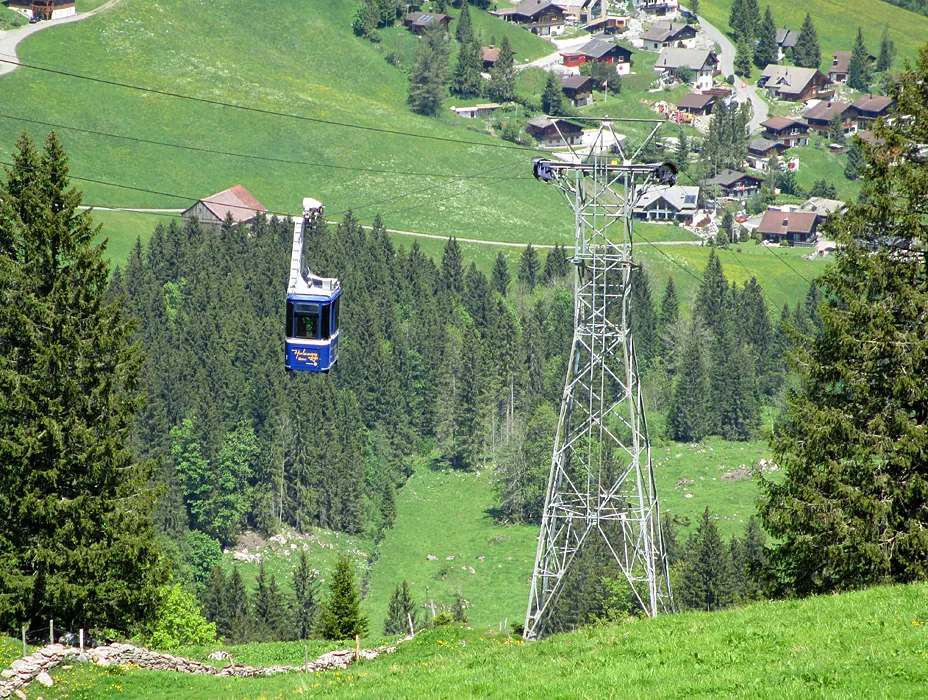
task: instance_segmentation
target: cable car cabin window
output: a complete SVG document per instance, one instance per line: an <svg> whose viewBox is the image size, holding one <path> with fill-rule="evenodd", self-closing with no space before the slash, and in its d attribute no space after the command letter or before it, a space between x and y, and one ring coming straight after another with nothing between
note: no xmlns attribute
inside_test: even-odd
<svg viewBox="0 0 928 700"><path fill-rule="evenodd" d="M293 329L294 333L292 337L308 339L319 339L319 323L320 317L318 304L297 303L293 305Z"/></svg>
<svg viewBox="0 0 928 700"><path fill-rule="evenodd" d="M327 340L330 338L330 328L331 310L330 306L327 305L322 307L321 320L321 340Z"/></svg>
<svg viewBox="0 0 928 700"><path fill-rule="evenodd" d="M333 334L338 331L339 327L339 313L340 297L337 297L334 301L332 307L333 308L332 315L332 332Z"/></svg>

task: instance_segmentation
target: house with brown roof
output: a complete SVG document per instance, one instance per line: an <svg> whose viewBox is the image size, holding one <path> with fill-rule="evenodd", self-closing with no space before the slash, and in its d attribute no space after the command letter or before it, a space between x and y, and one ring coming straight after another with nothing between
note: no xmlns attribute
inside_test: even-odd
<svg viewBox="0 0 928 700"><path fill-rule="evenodd" d="M751 140L748 144L748 156L747 158L749 166L761 171L766 171L769 163L770 158L782 156L787 147L781 142L760 137Z"/></svg>
<svg viewBox="0 0 928 700"><path fill-rule="evenodd" d="M26 16L40 20L56 20L75 15L76 13L75 0L9 0L8 6Z"/></svg>
<svg viewBox="0 0 928 700"><path fill-rule="evenodd" d="M525 0L518 5L491 12L489 14L522 26L536 35L543 36L560 35L564 33L566 24L566 15L563 9L548 0Z"/></svg>
<svg viewBox="0 0 928 700"><path fill-rule="evenodd" d="M590 21L583 29L593 34L601 33L607 35L613 35L625 30L628 26L630 18L622 16L607 16L603 18Z"/></svg>
<svg viewBox="0 0 928 700"><path fill-rule="evenodd" d="M592 91L594 86L594 82L592 78L588 76L578 75L566 75L561 77L561 85L562 91L567 99L576 107L580 107L588 105L592 103Z"/></svg>
<svg viewBox="0 0 928 700"><path fill-rule="evenodd" d="M721 171L715 176L705 181L704 185L708 187L718 187L723 194L730 197L743 198L751 196L757 192L763 183L763 178L750 174L726 169Z"/></svg>
<svg viewBox="0 0 928 700"><path fill-rule="evenodd" d="M798 243L808 243L814 240L819 222L819 217L815 212L793 211L786 212L773 209L769 209L763 216L757 230L764 240L790 245Z"/></svg>
<svg viewBox="0 0 928 700"><path fill-rule="evenodd" d="M629 75L633 62L631 58L633 51L616 43L612 40L594 39L575 50L561 53L563 64L570 67L576 67L588 62L597 62L614 64L619 75Z"/></svg>
<svg viewBox="0 0 928 700"><path fill-rule="evenodd" d="M638 37L643 41L643 48L648 51L659 51L664 48L674 47L691 49L695 47L696 31L693 25L677 22L667 22L661 21L654 24Z"/></svg>
<svg viewBox="0 0 928 700"><path fill-rule="evenodd" d="M816 69L770 64L764 70L758 81L758 87L765 88L770 96L779 100L804 102L809 99L816 98L823 99L832 95L824 89L830 82L829 78Z"/></svg>
<svg viewBox="0 0 928 700"><path fill-rule="evenodd" d="M416 35L421 35L426 28L433 26L440 26L447 32L452 18L448 15L437 13L412 12L406 15L402 24Z"/></svg>
<svg viewBox="0 0 928 700"><path fill-rule="evenodd" d="M701 94L695 93L691 93L682 97L677 104L677 110L696 115L705 115L710 114L718 98L716 95L705 93Z"/></svg>
<svg viewBox="0 0 928 700"><path fill-rule="evenodd" d="M828 100L821 100L804 114L803 118L808 124L810 129L824 133L829 132L832 119L838 116L841 120L844 133L853 133L857 128L857 113L850 103Z"/></svg>
<svg viewBox="0 0 928 700"><path fill-rule="evenodd" d="M828 72L830 80L835 83L846 83L848 78L852 52L846 51L835 51L833 54L833 60ZM875 63L876 57L868 54L868 59L871 65Z"/></svg>
<svg viewBox="0 0 928 700"><path fill-rule="evenodd" d="M877 95L870 94L862 97L857 100L851 105L856 112L856 115L859 129L865 129L870 127L875 120L888 115L894 103L891 98Z"/></svg>
<svg viewBox="0 0 928 700"><path fill-rule="evenodd" d="M775 116L759 124L765 130L762 134L763 138L781 143L787 148L808 145L808 138L809 126L805 121L779 116Z"/></svg>
<svg viewBox="0 0 928 700"><path fill-rule="evenodd" d="M582 134L582 127L560 118L552 118L545 116L536 116L526 122L526 129L528 133L539 141L543 145L549 147L558 147L581 144Z"/></svg>
<svg viewBox="0 0 928 700"><path fill-rule="evenodd" d="M563 10L567 19L569 22L586 23L591 20L605 18L608 5L608 0L552 0L552 2Z"/></svg>
<svg viewBox="0 0 928 700"><path fill-rule="evenodd" d="M232 221L237 224L241 223L246 224L252 222L258 214L266 212L266 208L241 185L236 186L200 200L182 213L182 217L185 222L189 220L198 220L202 228L218 229L230 214Z"/></svg>
<svg viewBox="0 0 928 700"><path fill-rule="evenodd" d="M500 53L500 49L492 45L488 46L482 48L483 69L488 72L495 64L498 61Z"/></svg>

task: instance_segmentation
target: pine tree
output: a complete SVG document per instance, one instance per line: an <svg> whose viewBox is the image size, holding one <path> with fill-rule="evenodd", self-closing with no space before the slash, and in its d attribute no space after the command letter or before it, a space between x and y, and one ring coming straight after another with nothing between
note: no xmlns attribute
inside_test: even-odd
<svg viewBox="0 0 928 700"><path fill-rule="evenodd" d="M462 48L466 45L472 43L475 37L474 36L468 4L467 0L462 0L460 7L460 12L457 21L455 32L455 36Z"/></svg>
<svg viewBox="0 0 928 700"><path fill-rule="evenodd" d="M337 640L353 639L357 634L363 637L367 635L368 627L367 617L360 610L360 594L356 582L352 564L347 554L342 554L338 558L330 578L330 592L323 604L319 622L321 635L324 639Z"/></svg>
<svg viewBox="0 0 928 700"><path fill-rule="evenodd" d="M844 122L842 116L839 114L834 114L829 123L828 137L830 142L839 144L843 142L845 137L844 130Z"/></svg>
<svg viewBox="0 0 928 700"><path fill-rule="evenodd" d="M879 72L886 72L890 70L896 54L895 44L889 35L888 28L885 28L881 38L880 53L877 61L876 70Z"/></svg>
<svg viewBox="0 0 928 700"><path fill-rule="evenodd" d="M450 43L444 30L440 25L430 26L422 33L410 82L407 101L412 111L425 116L435 116L439 113L447 90Z"/></svg>
<svg viewBox="0 0 928 700"><path fill-rule="evenodd" d="M802 25L796 45L793 50L793 61L795 65L802 67L819 69L821 62L821 50L818 40L817 33L810 14L808 12Z"/></svg>
<svg viewBox="0 0 928 700"><path fill-rule="evenodd" d="M253 625L251 615L251 602L245 585L237 565L228 580L225 591L226 596L224 610L221 618L222 624L217 624L217 630L229 643L238 644L246 643L253 636Z"/></svg>
<svg viewBox="0 0 928 700"><path fill-rule="evenodd" d="M690 0L690 10L694 16L698 17L700 8L699 0Z"/></svg>
<svg viewBox="0 0 928 700"><path fill-rule="evenodd" d="M668 569L676 569L680 561L681 549L678 537L678 528L671 516L665 511L661 519L661 534L664 552L666 557Z"/></svg>
<svg viewBox="0 0 928 700"><path fill-rule="evenodd" d="M719 257L714 250L710 250L709 258L703 273L703 280L698 290L693 309L694 316L717 336L723 334L728 320L728 301L729 289Z"/></svg>
<svg viewBox="0 0 928 700"><path fill-rule="evenodd" d="M492 287L502 296L507 296L509 285L511 278L508 267L504 254L500 251L497 256L492 272Z"/></svg>
<svg viewBox="0 0 928 700"><path fill-rule="evenodd" d="M728 22L729 26L738 37L743 32L744 0L733 0L730 10L730 13Z"/></svg>
<svg viewBox="0 0 928 700"><path fill-rule="evenodd" d="M124 630L151 617L165 574L152 526L151 464L139 463L130 448L130 430L140 403L137 394L142 360L138 347L132 344L133 325L124 318L119 304L105 302L109 269L88 212L80 212L81 195L70 186L67 157L53 132L40 155L27 135L18 139L5 183L0 184L0 385L0 533L0 627L11 630L25 620L45 619L52 613L66 628L107 627Z"/></svg>
<svg viewBox="0 0 928 700"><path fill-rule="evenodd" d="M679 318L679 300L674 285L672 276L669 276L661 302L659 321L662 330L666 330L675 325Z"/></svg>
<svg viewBox="0 0 928 700"><path fill-rule="evenodd" d="M520 258L520 265L518 279L531 293L540 279L541 262L536 249L529 243L524 250Z"/></svg>
<svg viewBox="0 0 928 700"><path fill-rule="evenodd" d="M515 97L515 69L514 52L509 41L508 37L504 36L500 45L500 55L490 71L489 96L492 100L500 103L512 101Z"/></svg>
<svg viewBox="0 0 928 700"><path fill-rule="evenodd" d="M466 600L460 594L456 596L451 608L452 614L452 621L460 623L468 623Z"/></svg>
<svg viewBox="0 0 928 700"><path fill-rule="evenodd" d="M453 94L467 98L476 97L481 94L483 87L483 80L481 76L482 66L482 48L477 40L473 39L461 44L457 62L451 82L451 90Z"/></svg>
<svg viewBox="0 0 928 700"><path fill-rule="evenodd" d="M361 0L358 5L352 27L354 35L374 41L380 40L376 31L379 20L379 15L372 0Z"/></svg>
<svg viewBox="0 0 928 700"><path fill-rule="evenodd" d="M746 441L755 436L760 427L760 404L753 358L740 343L736 343L724 362L726 378L720 426L722 435L726 440Z"/></svg>
<svg viewBox="0 0 928 700"><path fill-rule="evenodd" d="M743 0L742 12L743 14L742 25L744 38L749 42L749 46L753 48L753 43L758 34L761 23L761 17L757 0ZM739 41L743 35L739 34Z"/></svg>
<svg viewBox="0 0 928 700"><path fill-rule="evenodd" d="M561 86L560 79L556 73L548 72L542 96L542 110L545 114L553 116L561 116L565 114L564 95Z"/></svg>
<svg viewBox="0 0 928 700"><path fill-rule="evenodd" d="M754 51L754 62L757 67L763 69L768 65L778 63L778 46L776 40L776 24L769 4L765 11L764 17L758 29L758 43Z"/></svg>
<svg viewBox="0 0 928 700"><path fill-rule="evenodd" d="M679 365L676 371L677 377L667 419L669 436L674 440L686 442L699 441L710 432L710 398L711 386L701 341L694 327L688 334L679 359Z"/></svg>
<svg viewBox="0 0 928 700"><path fill-rule="evenodd" d="M459 299L464 290L464 267L461 249L455 238L451 237L447 242L443 251L441 263L441 277L442 289L455 300Z"/></svg>
<svg viewBox="0 0 928 700"><path fill-rule="evenodd" d="M928 562L924 556L928 520L925 509L928 474L923 456L928 448L923 424L928 395L926 372L928 287L923 254L927 230L911 209L924 199L928 170L925 160L887 157L928 141L928 110L922 90L928 79L928 47L921 47L916 66L903 73L889 95L908 120L875 126L875 133L887 142L883 148L866 149L862 199L827 224L825 233L840 243L834 264L815 283L821 290L821 331L796 345L792 364L800 379L788 400L787 419L773 445L776 462L786 471L782 484L765 483L759 511L767 531L774 539L771 566L782 590L799 595L858 587L877 583L922 580L928 575Z"/></svg>
<svg viewBox="0 0 928 700"><path fill-rule="evenodd" d="M868 90L871 82L873 78L869 55L864 42L861 26L858 30L849 65L847 81L848 86L854 89L864 91Z"/></svg>
<svg viewBox="0 0 928 700"><path fill-rule="evenodd" d="M228 633L223 618L225 607L227 580L221 565L217 564L211 571L201 597L204 613L209 621L217 623L217 631L221 637Z"/></svg>
<svg viewBox="0 0 928 700"><path fill-rule="evenodd" d="M283 641L286 636L286 612L283 598L273 574L268 579L263 560L259 566L253 603L254 620L260 637L266 641Z"/></svg>
<svg viewBox="0 0 928 700"><path fill-rule="evenodd" d="M677 594L680 601L688 608L708 611L719 610L729 606L734 602L735 585L730 549L724 545L710 510L706 508L695 531L688 542Z"/></svg>
<svg viewBox="0 0 928 700"><path fill-rule="evenodd" d="M384 634L388 636L409 634L411 623L415 628L416 618L416 606L410 594L408 582L404 579L401 585L397 586L389 602L387 617L384 623Z"/></svg>
<svg viewBox="0 0 928 700"><path fill-rule="evenodd" d="M861 148L857 139L852 137L845 151L847 156L847 160L844 171L845 177L850 180L857 180L861 178L866 164Z"/></svg>
<svg viewBox="0 0 928 700"><path fill-rule="evenodd" d="M760 600L763 596L767 562L766 537L758 519L753 515L749 518L744 536L741 540L741 560L743 584L742 599L746 601Z"/></svg>
<svg viewBox="0 0 928 700"><path fill-rule="evenodd" d="M645 369L651 359L656 355L658 342L658 319L654 307L650 287L649 277L646 270L643 266L632 272L632 280L630 305L632 328L634 332L636 353L639 361Z"/></svg>

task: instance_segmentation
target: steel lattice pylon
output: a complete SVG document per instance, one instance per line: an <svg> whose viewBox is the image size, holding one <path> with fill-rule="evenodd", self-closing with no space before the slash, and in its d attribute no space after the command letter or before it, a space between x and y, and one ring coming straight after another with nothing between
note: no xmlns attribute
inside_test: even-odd
<svg viewBox="0 0 928 700"><path fill-rule="evenodd" d="M632 165L619 146L610 120L603 121L593 146L571 163L535 159L535 176L557 186L575 213L575 293L573 341L551 466L524 630L527 639L539 638L560 596L566 576L588 537L603 537L633 593L634 599L648 616L673 610L669 578L660 525L659 511L630 319L632 260L632 215L637 192L649 186L675 183L676 169L669 165Z"/></svg>

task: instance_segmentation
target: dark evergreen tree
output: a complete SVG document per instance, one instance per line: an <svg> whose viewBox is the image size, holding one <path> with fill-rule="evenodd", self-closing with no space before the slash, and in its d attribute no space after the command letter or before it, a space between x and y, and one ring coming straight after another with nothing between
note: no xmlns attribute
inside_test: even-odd
<svg viewBox="0 0 928 700"><path fill-rule="evenodd" d="M754 58L752 49L753 45L746 34L740 34L736 46L736 53L734 61L734 70L736 75L747 78L750 78Z"/></svg>
<svg viewBox="0 0 928 700"><path fill-rule="evenodd" d="M263 560L259 566L253 603L254 622L258 637L266 641L279 641L287 638L286 610L283 597L273 574L268 578Z"/></svg>
<svg viewBox="0 0 928 700"><path fill-rule="evenodd" d="M449 294L455 299L459 299L464 290L464 271L463 255L455 237L450 237L447 242L443 252L441 264L441 281L443 290Z"/></svg>
<svg viewBox="0 0 928 700"><path fill-rule="evenodd" d="M542 95L542 110L545 114L553 116L562 116L566 114L565 102L560 80L557 74L550 72L547 75L544 89Z"/></svg>
<svg viewBox="0 0 928 700"><path fill-rule="evenodd" d="M744 0L733 0L730 10L728 24L737 37L744 31L743 25L744 13Z"/></svg>
<svg viewBox="0 0 928 700"><path fill-rule="evenodd" d="M886 72L890 70L896 54L896 50L894 42L889 35L888 28L885 28L881 38L880 52L877 61L876 70L880 72Z"/></svg>
<svg viewBox="0 0 928 700"><path fill-rule="evenodd" d="M227 580L221 565L217 564L212 570L200 597L205 615L208 620L217 624L217 633L220 637L228 635L228 630L225 624L224 616L226 605L226 594Z"/></svg>
<svg viewBox="0 0 928 700"><path fill-rule="evenodd" d="M53 132L40 154L25 134L17 141L5 182L0 185L0 386L0 550L0 628L12 629L25 620L43 620L53 616L66 628L105 627L125 630L153 615L157 589L166 579L152 525L151 465L138 462L130 447L131 427L140 403L137 393L142 359L120 305L104 301L109 269L88 212L80 211L81 194L70 186L67 157Z"/></svg>
<svg viewBox="0 0 928 700"><path fill-rule="evenodd" d="M361 0L358 5L352 27L354 35L374 41L380 40L376 31L379 21L379 14L373 0Z"/></svg>
<svg viewBox="0 0 928 700"><path fill-rule="evenodd" d="M764 593L764 581L766 577L767 556L766 547L766 537L758 519L753 515L749 518L744 536L740 541L741 548L739 565L741 569L742 588L740 598L745 601L753 601L761 599Z"/></svg>
<svg viewBox="0 0 928 700"><path fill-rule="evenodd" d="M710 401L711 385L703 348L697 329L693 328L686 336L676 373L677 377L667 418L668 434L672 439L685 442L699 441L711 431Z"/></svg>
<svg viewBox="0 0 928 700"><path fill-rule="evenodd" d="M723 408L720 418L721 435L728 440L748 441L756 435L760 427L760 404L753 358L740 343L735 343L730 353L721 364L726 370L721 399Z"/></svg>
<svg viewBox="0 0 928 700"><path fill-rule="evenodd" d="M482 48L477 40L474 39L461 43L457 63L451 80L451 93L466 98L479 97L483 89L483 79L480 75L483 69L482 56Z"/></svg>
<svg viewBox="0 0 928 700"><path fill-rule="evenodd" d="M773 539L771 566L781 591L802 595L887 582L923 580L928 574L925 545L928 474L923 456L928 448L923 424L928 395L926 356L928 284L923 252L927 230L914 210L928 188L928 166L923 159L902 159L890 156L928 141L928 108L923 93L928 77L928 47L921 48L916 65L902 74L890 93L905 121L876 125L875 132L887 144L865 150L864 197L827 225L824 233L839 243L835 262L815 283L821 290L821 331L797 344L791 364L800 377L788 400L787 419L773 445L776 461L786 472L782 483L765 482L759 511Z"/></svg>
<svg viewBox="0 0 928 700"><path fill-rule="evenodd" d="M844 121L841 114L835 114L829 122L828 138L831 143L841 144L844 140Z"/></svg>
<svg viewBox="0 0 928 700"><path fill-rule="evenodd" d="M504 254L500 251L497 256L492 273L492 286L502 296L507 296L509 284L511 279L506 260Z"/></svg>
<svg viewBox="0 0 928 700"><path fill-rule="evenodd" d="M337 640L351 639L358 635L367 636L368 622L360 607L360 595L351 561L347 555L342 554L337 559L330 578L330 587L329 594L322 606L319 623L319 632L324 639Z"/></svg>
<svg viewBox="0 0 928 700"><path fill-rule="evenodd" d="M389 636L410 634L410 625L415 629L416 617L416 606L410 594L408 582L404 579L401 585L397 586L391 597L388 608L387 617L384 623L384 634Z"/></svg>
<svg viewBox="0 0 928 700"><path fill-rule="evenodd" d="M658 318L654 308L649 279L646 269L642 265L632 273L632 280L630 305L632 329L634 333L636 353L640 363L645 369L658 350Z"/></svg>
<svg viewBox="0 0 928 700"><path fill-rule="evenodd" d="M862 32L862 28L858 26L858 30L849 65L847 81L848 86L857 90L865 91L869 89L870 84L873 78L870 60L870 55L865 45Z"/></svg>
<svg viewBox="0 0 928 700"><path fill-rule="evenodd" d="M700 286L693 307L693 314L705 327L710 329L716 337L725 333L728 320L729 290L720 259L714 250L710 250L709 256Z"/></svg>
<svg viewBox="0 0 928 700"><path fill-rule="evenodd" d="M490 71L490 80L488 90L490 98L497 102L508 102L515 99L515 69L514 52L509 41L508 37L504 36L500 45L500 54Z"/></svg>
<svg viewBox="0 0 928 700"><path fill-rule="evenodd" d="M821 62L821 51L815 27L810 14L808 12L802 25L796 45L793 49L793 61L795 65L802 67L819 69Z"/></svg>
<svg viewBox="0 0 928 700"><path fill-rule="evenodd" d="M540 280L540 272L542 268L542 264L540 260L536 249L529 243L524 250L520 258L520 265L519 269L518 280L531 292Z"/></svg>
<svg viewBox="0 0 928 700"><path fill-rule="evenodd" d="M229 644L243 644L249 641L253 633L251 601L237 565L228 580L225 591L225 604L223 612L217 625L217 632L223 636Z"/></svg>
<svg viewBox="0 0 928 700"><path fill-rule="evenodd" d="M670 328L676 324L679 319L679 300L674 285L672 275L668 279L662 299L660 309L659 321L662 332Z"/></svg>
<svg viewBox="0 0 928 700"><path fill-rule="evenodd" d="M457 21L455 31L455 36L462 48L466 45L473 42L474 38L474 34L471 22L469 7L467 0L462 0L460 7L460 12Z"/></svg>
<svg viewBox="0 0 928 700"><path fill-rule="evenodd" d="M729 606L735 602L735 582L730 549L724 545L710 510L706 508L695 531L687 544L680 580L676 593L678 600L689 609L712 611L722 609Z"/></svg>
<svg viewBox="0 0 928 700"><path fill-rule="evenodd" d="M449 67L450 45L446 31L439 25L430 25L421 35L409 87L408 103L413 112L427 116L437 116L440 110L447 91Z"/></svg>
<svg viewBox="0 0 928 700"><path fill-rule="evenodd" d="M678 537L678 529L676 524L667 511L665 511L661 519L661 533L664 550L667 561L667 566L671 569L675 569L679 564L682 552Z"/></svg>
<svg viewBox="0 0 928 700"><path fill-rule="evenodd" d="M759 26L757 38L758 42L754 52L754 62L757 67L763 69L768 65L778 63L778 47L776 39L776 24L769 4L765 11L764 17Z"/></svg>
<svg viewBox="0 0 928 700"><path fill-rule="evenodd" d="M759 31L762 20L757 0L742 0L742 11L743 15L742 26L744 33L753 48L753 43L758 36ZM741 36L739 33L739 41Z"/></svg>
<svg viewBox="0 0 928 700"><path fill-rule="evenodd" d="M544 273L544 280L551 282L555 282L565 279L569 271L569 260L565 248L557 243L548 253L545 260Z"/></svg>
<svg viewBox="0 0 928 700"><path fill-rule="evenodd" d="M850 180L857 180L862 177L865 164L865 160L859 142L856 138L851 138L846 148L847 162L845 166L844 173L845 177Z"/></svg>

